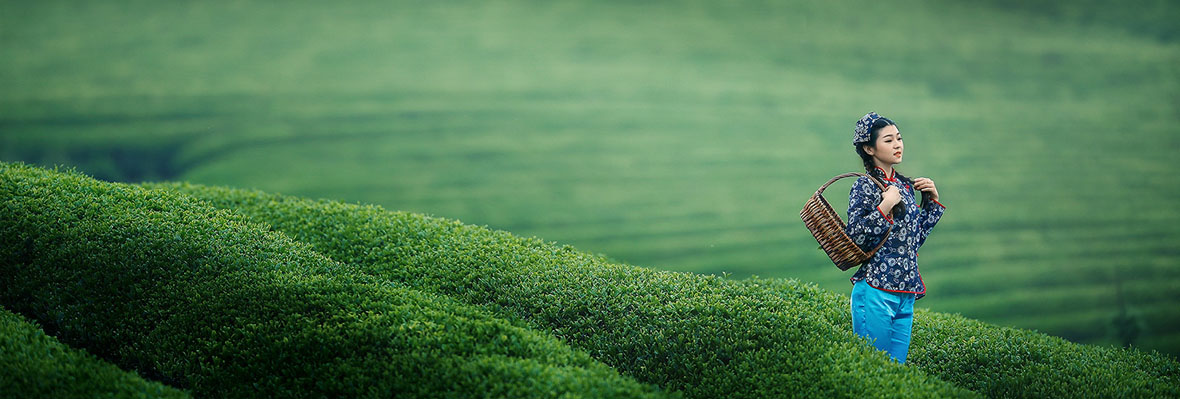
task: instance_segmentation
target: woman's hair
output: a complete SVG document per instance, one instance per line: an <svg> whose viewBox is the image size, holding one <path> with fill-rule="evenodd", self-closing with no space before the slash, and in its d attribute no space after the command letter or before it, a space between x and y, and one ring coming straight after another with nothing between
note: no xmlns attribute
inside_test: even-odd
<svg viewBox="0 0 1180 399"><path fill-rule="evenodd" d="M883 173L876 165L873 161L873 157L864 150L863 146L867 145L871 146L875 146L878 138L880 129L889 126L897 126L894 122L886 118L882 117L874 121L875 122L869 127L870 136L868 141L855 144L857 154L861 157L865 169L868 174L883 180L887 177ZM899 172L895 168L894 172L897 179L913 188L913 181ZM930 199L923 192L920 206L925 207Z"/></svg>

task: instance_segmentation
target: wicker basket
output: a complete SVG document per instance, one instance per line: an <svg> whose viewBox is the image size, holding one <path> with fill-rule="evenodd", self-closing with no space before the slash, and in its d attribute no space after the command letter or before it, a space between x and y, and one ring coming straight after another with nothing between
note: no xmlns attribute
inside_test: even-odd
<svg viewBox="0 0 1180 399"><path fill-rule="evenodd" d="M893 225L886 232L885 236L874 250L865 253L845 232L845 224L822 195L823 191L830 185L843 178L855 176L868 176L883 191L887 189L886 185L876 178L862 173L846 173L833 178L823 185L808 199L800 213L802 219L805 225L812 233L822 248L838 268L843 271L866 262L886 242Z"/></svg>

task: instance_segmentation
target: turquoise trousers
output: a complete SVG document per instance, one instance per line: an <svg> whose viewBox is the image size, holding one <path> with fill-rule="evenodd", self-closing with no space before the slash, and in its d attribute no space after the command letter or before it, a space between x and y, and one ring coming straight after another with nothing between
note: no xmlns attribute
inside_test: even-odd
<svg viewBox="0 0 1180 399"><path fill-rule="evenodd" d="M865 281L861 280L855 283L851 296L851 308L853 331L857 334L866 338L878 349L886 352L896 361L904 365L910 344L915 294L889 292L874 288Z"/></svg>

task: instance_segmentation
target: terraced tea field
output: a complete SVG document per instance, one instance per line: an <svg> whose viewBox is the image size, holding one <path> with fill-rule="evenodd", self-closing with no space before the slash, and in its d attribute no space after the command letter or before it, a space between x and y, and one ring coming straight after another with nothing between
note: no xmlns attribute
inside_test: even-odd
<svg viewBox="0 0 1180 399"><path fill-rule="evenodd" d="M1138 331L1134 345L1180 355L1180 179L1175 178L1175 151L1180 149L1180 49L1173 21L1180 15L1173 3L1131 2L1113 10L1085 2L1071 5L939 2L786 4L749 1L723 2L352 2L348 7L317 3L206 2L181 5L132 0L79 5L60 2L0 3L0 160L68 165L102 179L134 182L176 180L377 204L392 209L437 215L566 244L629 264L734 277L794 277L838 292L850 292L847 276L831 266L796 216L805 199L829 177L860 167L849 143L854 120L871 109L898 121L908 141L902 174L934 178L948 210L919 258L931 292L918 307L1042 331L1079 342L1117 344L1119 330ZM851 180L830 187L826 197L841 208ZM1125 308L1136 327L1120 327L1112 320Z"/></svg>
<svg viewBox="0 0 1180 399"><path fill-rule="evenodd" d="M846 296L795 279L755 278L743 280L617 264L572 248L446 219L362 205L187 183L133 185L98 181L84 175L0 162L0 333L0 394L4 397L116 397L123 398L240 397L310 398L331 397L655 398L902 397L909 398L1174 397L1180 394L1180 363L1161 353L1074 343L1034 331L997 326L956 315L917 309L913 348L906 364L897 363L851 331Z"/></svg>

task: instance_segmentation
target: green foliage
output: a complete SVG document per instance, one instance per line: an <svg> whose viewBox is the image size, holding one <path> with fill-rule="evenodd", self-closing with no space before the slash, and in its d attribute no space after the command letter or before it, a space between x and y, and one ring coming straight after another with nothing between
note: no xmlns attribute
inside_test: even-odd
<svg viewBox="0 0 1180 399"><path fill-rule="evenodd" d="M1180 365L1168 355L1092 345L1080 345L1029 330L999 327L955 315L925 311L917 313L910 356L915 365L958 385L995 398L1037 398L1060 397L1137 398L1180 397Z"/></svg>
<svg viewBox="0 0 1180 399"><path fill-rule="evenodd" d="M1180 181L1169 178L1180 141L1176 93L1180 92L1179 2L1171 0L799 1L443 1L353 0L346 5L301 0L280 8L267 1L197 2L115 0L75 5L51 1L1 2L0 91L0 159L76 166L99 178L127 181L170 179L381 204L388 208L434 214L557 241L647 267L702 273L791 277L847 293L847 277L818 266L826 261L794 214L820 181L859 165L846 143L852 120L872 108L899 121L907 132L907 160L901 171L935 178L951 210L921 255L931 292L922 305L1000 324L1033 328L1080 342L1122 343L1110 329L1112 288L1101 275L1119 270L1137 287L1127 299L1144 324L1136 344L1180 354L1179 261Z"/></svg>
<svg viewBox="0 0 1180 399"><path fill-rule="evenodd" d="M181 183L140 186L100 182L83 176L3 163L0 175L0 305L34 318L65 344L84 349L129 371L209 397L336 397L485 395L493 397L659 397L676 390L691 398L734 397L948 397L1155 397L1180 396L1180 364L1165 355L1074 344L1031 331L998 327L954 315L919 311L909 365L897 365L850 332L846 297L794 280L754 278L740 281L712 276L657 271L615 263L563 246L448 220L375 207Z"/></svg>
<svg viewBox="0 0 1180 399"><path fill-rule="evenodd" d="M925 311L919 314L910 359L915 368L892 365L851 333L846 297L792 280L772 279L727 280L719 277L657 271L616 264L564 247L454 221L366 206L180 183L154 186L179 191L262 222L328 256L357 266L362 272L479 306L496 314L550 332L626 374L670 389L681 390L691 398L732 397L950 396L962 394L927 375L994 397L1139 397L1180 395L1176 361L1164 355L1074 344L1034 332L993 326L955 316Z"/></svg>
<svg viewBox="0 0 1180 399"><path fill-rule="evenodd" d="M922 252L921 264L931 291L921 305L994 323L1037 329L1078 342L1113 343L1110 273L1127 275L1127 304L1144 323L1136 344L1180 355L1180 252L1180 179L1173 178L1179 135L1180 0L930 0L722 1L355 0L338 2L202 1L110 0L85 2L0 1L0 160L73 165L100 179L127 181L167 179L369 203L537 236L635 264L685 272L798 278L838 292L848 292L847 274L834 273L796 216L803 201L828 177L860 166L848 143L853 120L871 109L897 120L906 132L907 158L900 171L936 180L949 211ZM828 199L838 203L848 187L836 185Z"/></svg>
<svg viewBox="0 0 1180 399"><path fill-rule="evenodd" d="M34 323L0 306L0 397L11 399L30 398L82 399L87 398L190 398L187 393L156 382L146 381L135 373L124 371L84 351L67 346L47 335Z"/></svg>
<svg viewBox="0 0 1180 399"><path fill-rule="evenodd" d="M198 397L264 397L287 398L338 397L665 397L658 388L638 383L548 335L514 325L471 306L381 279L368 277L262 226L178 194L101 182L76 174L54 172L18 165L0 164L0 304L36 319L63 342L170 385L189 389Z"/></svg>
<svg viewBox="0 0 1180 399"><path fill-rule="evenodd" d="M941 379L993 398L1045 398L1050 397L1135 398L1180 397L1180 364L1168 354L1072 343L1060 338L1029 330L996 326L956 315L917 309L912 340L907 362ZM851 320L846 311L847 297L790 281L754 278L746 283L762 286L773 292L807 292L802 295L830 305L825 317L850 326Z"/></svg>
<svg viewBox="0 0 1180 399"><path fill-rule="evenodd" d="M184 185L164 186L253 217L329 256L357 266L363 272L482 307L501 316L547 331L635 379L682 392L689 398L842 397L930 397L971 396L966 392L914 369L897 366L844 328L819 315L824 308L813 300L795 300L749 289L720 277L658 271L610 263L574 250L438 218L328 201L317 202L244 191Z"/></svg>

